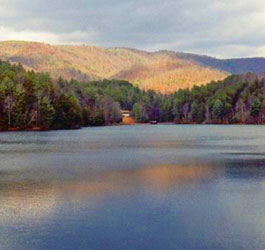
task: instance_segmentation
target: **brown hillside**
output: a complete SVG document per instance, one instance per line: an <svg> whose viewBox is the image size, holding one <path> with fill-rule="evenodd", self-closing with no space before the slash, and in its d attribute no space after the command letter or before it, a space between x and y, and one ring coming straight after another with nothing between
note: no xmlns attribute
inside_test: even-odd
<svg viewBox="0 0 265 250"><path fill-rule="evenodd" d="M147 89L151 89L165 93L169 93L178 89L190 87L207 83L213 80L220 80L226 77L227 73L197 64L196 61L178 58L175 53L163 52L150 53L131 49L121 48L113 48L107 49L91 46L52 45L42 43L30 42L7 41L0 43L0 59L22 64L28 69L38 71L47 71L55 78L61 76L67 79L73 78L82 81L106 78L110 79L114 78L127 80L131 82L137 82L141 88Z"/></svg>

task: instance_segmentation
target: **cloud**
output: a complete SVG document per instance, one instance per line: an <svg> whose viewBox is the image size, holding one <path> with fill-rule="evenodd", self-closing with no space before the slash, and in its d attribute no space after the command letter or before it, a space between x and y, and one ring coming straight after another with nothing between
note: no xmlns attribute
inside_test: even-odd
<svg viewBox="0 0 265 250"><path fill-rule="evenodd" d="M159 0L80 0L33 0L0 0L0 25L8 31L5 35L1 34L0 39L8 40L10 36L14 39L34 40L53 43L85 43L99 45L107 47L116 46L135 47L141 49L153 50L166 49L214 55L223 57L240 56L265 56L264 51L265 32L263 27L265 23L265 0L259 0L171 0L167 0L163 2Z"/></svg>
<svg viewBox="0 0 265 250"><path fill-rule="evenodd" d="M93 32L74 31L69 33L54 33L46 31L40 31L24 30L20 31L8 28L2 27L0 25L0 40L4 41L7 40L14 40L31 41L44 42L54 44L68 43L69 44L78 44L83 40L89 40L94 38L92 37L96 34Z"/></svg>
<svg viewBox="0 0 265 250"><path fill-rule="evenodd" d="M47 32L35 32L30 30L18 31L13 30L9 28L4 27L0 27L0 40L25 40L43 42L41 41L46 41L49 43L56 43L60 42L58 41L59 37L55 34Z"/></svg>

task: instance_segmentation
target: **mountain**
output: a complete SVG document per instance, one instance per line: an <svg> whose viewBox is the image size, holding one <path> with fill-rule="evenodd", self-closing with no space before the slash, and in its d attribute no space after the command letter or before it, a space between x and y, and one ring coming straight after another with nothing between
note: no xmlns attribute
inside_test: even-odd
<svg viewBox="0 0 265 250"><path fill-rule="evenodd" d="M120 79L139 84L139 87L143 89L153 89L165 93L172 92L180 88L189 88L195 85L199 85L207 83L212 80L220 80L226 77L227 73L219 70L204 66L191 60L182 59L177 57L175 53L165 52L159 52L151 53L133 49L121 48L112 48L106 49L98 47L92 46L51 45L42 43L13 41L0 42L0 59L9 61L13 63L21 63L27 70L42 71L46 71L50 73L52 77L57 78L60 76L67 79L73 78L82 81L96 80L105 78L110 79Z"/></svg>
<svg viewBox="0 0 265 250"><path fill-rule="evenodd" d="M198 63L202 66L210 67L216 69L224 71L233 74L243 74L249 72L253 73L260 74L265 72L265 58L260 57L252 58L248 58L226 59L219 59L207 56L203 56L194 54L184 53L179 52L175 54L179 58L186 60L192 60L197 63Z"/></svg>
<svg viewBox="0 0 265 250"><path fill-rule="evenodd" d="M143 89L152 89L158 92L166 93L170 93L182 88L190 88L196 85L202 85L211 81L222 80L230 74L235 73L244 73L249 71L256 73L265 72L265 58L254 58L222 60L210 57L191 54L167 51L149 52L126 48L102 48L94 46L76 45L51 45L43 43L15 41L0 42L0 59L9 61L13 63L20 63L27 69L39 72L44 71L49 72L53 78L62 77L66 79L75 79L81 81L86 81L104 79L115 79L126 80L138 85Z"/></svg>

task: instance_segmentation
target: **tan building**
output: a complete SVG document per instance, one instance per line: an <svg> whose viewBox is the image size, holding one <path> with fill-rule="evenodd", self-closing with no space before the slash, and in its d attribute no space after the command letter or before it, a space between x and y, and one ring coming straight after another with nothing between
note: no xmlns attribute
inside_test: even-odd
<svg viewBox="0 0 265 250"><path fill-rule="evenodd" d="M127 110L121 110L123 118L124 117L131 117L131 113L130 115L131 111Z"/></svg>
<svg viewBox="0 0 265 250"><path fill-rule="evenodd" d="M122 118L122 123L126 125L130 125L135 123L135 122L132 116L131 115L131 111L129 110L121 110L123 119Z"/></svg>

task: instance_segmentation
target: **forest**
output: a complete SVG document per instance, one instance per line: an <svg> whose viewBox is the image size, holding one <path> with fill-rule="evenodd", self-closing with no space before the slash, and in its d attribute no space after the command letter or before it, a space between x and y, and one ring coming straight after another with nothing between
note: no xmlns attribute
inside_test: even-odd
<svg viewBox="0 0 265 250"><path fill-rule="evenodd" d="M150 121L167 122L172 122L180 124L260 124L265 123L265 80L261 77L254 74L236 75L229 76L223 81L212 82L203 86L196 86L191 89L182 89L172 94L160 94L150 90L144 91L126 81L116 80L104 80L89 82L79 82L75 80L68 81L61 78L53 80L48 73L38 73L31 71L27 71L19 64L11 64L0 60L0 130L28 130L73 129L88 126L96 126L118 124L123 120L121 110L129 110L137 123L145 123Z"/></svg>

